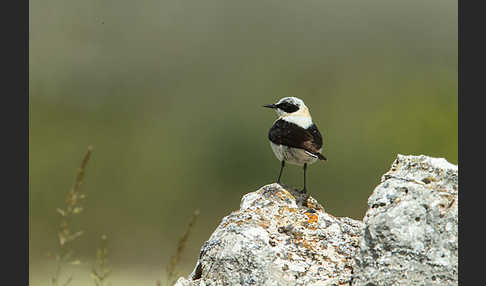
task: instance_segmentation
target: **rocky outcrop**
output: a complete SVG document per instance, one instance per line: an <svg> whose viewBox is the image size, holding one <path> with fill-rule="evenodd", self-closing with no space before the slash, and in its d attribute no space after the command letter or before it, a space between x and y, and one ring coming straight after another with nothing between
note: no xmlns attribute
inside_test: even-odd
<svg viewBox="0 0 486 286"><path fill-rule="evenodd" d="M364 216L360 252L356 259L357 263L352 285L457 285L458 277L458 173L457 166L449 163L444 159L440 159L423 156L405 156L399 155L393 164L390 171L386 173L368 200L369 209Z"/></svg>
<svg viewBox="0 0 486 286"><path fill-rule="evenodd" d="M359 237L361 230L361 222L346 218L337 218L324 212L324 208L311 197L307 198L297 191L274 184L270 184L257 191L245 195L241 202L240 209L225 217L210 238L202 247L199 260L195 269L189 278L193 284L184 284L183 279L179 280L178 285L345 285L349 283L354 265L354 257L358 252Z"/></svg>
<svg viewBox="0 0 486 286"><path fill-rule="evenodd" d="M276 184L270 184L244 196L238 210L225 217L206 243L202 246L199 259L193 272L186 278L180 278L175 286L212 285L426 285L457 285L457 167L444 160L422 156L399 156L368 200L369 208L362 222L347 218L338 218L326 213L323 207L311 197L306 197L296 190Z"/></svg>

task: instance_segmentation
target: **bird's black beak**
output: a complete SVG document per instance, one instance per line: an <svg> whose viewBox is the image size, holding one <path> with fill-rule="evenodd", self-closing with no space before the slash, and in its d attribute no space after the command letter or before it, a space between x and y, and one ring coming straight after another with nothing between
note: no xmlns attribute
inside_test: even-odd
<svg viewBox="0 0 486 286"><path fill-rule="evenodd" d="M274 109L277 108L275 104L269 104L267 105L263 105L263 107L270 108Z"/></svg>

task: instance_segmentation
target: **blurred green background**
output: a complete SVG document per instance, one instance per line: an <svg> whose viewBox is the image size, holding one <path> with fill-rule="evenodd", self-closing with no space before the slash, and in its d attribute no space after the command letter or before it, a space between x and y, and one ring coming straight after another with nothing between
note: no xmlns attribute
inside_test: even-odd
<svg viewBox="0 0 486 286"><path fill-rule="evenodd" d="M100 235L108 234L113 285L155 285L156 280L164 277L164 269L193 211L200 208L201 213L188 241L179 270L186 276L194 266L201 246L218 225L222 217L237 209L243 195L275 180L281 164L274 158L266 134L276 118L274 111L260 107L286 96L296 96L304 100L324 137L327 162L313 164L308 171L308 190L331 214L361 219L367 208L367 199L398 153L444 157L456 165L458 157L458 70L457 1L447 0L418 1L356 0L303 1L261 0L230 1L224 0L147 0L143 1L113 0L32 0L30 4L30 277L31 285L47 285L55 267L45 253L56 249L59 218L55 208L61 207L88 145L92 144L95 150L87 167L83 189L88 196L84 211L75 222L75 227L86 231L75 246L81 259L88 263L94 259ZM75 273L72 285L90 285L89 264L69 267L66 272ZM290 165L284 172L283 182L298 187L302 185L302 169Z"/></svg>

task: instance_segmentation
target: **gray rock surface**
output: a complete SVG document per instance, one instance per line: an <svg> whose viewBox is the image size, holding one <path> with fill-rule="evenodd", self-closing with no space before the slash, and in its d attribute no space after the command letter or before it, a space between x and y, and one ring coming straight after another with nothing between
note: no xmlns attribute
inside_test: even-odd
<svg viewBox="0 0 486 286"><path fill-rule="evenodd" d="M361 222L346 218L337 218L324 212L324 208L311 197L307 200L307 204L303 207L304 196L297 191L273 183L247 195L242 198L240 209L225 217L210 238L203 246L195 269L188 279L179 279L176 285L180 286L185 285L349 285L354 264L354 257L358 251L359 237L361 230Z"/></svg>
<svg viewBox="0 0 486 286"><path fill-rule="evenodd" d="M369 208L363 220L363 234L360 244L360 254L356 258L357 263L352 285L457 285L458 277L458 173L457 166L449 163L444 159L433 158L425 156L408 156L398 155L390 171L386 173L368 200Z"/></svg>
<svg viewBox="0 0 486 286"><path fill-rule="evenodd" d="M323 207L311 197L307 198L295 190L275 184L268 185L243 197L239 209L226 216L202 248L194 271L187 278L181 277L175 286L232 285L381 285L457 285L457 167L444 160L425 156L405 156L399 155L390 171L386 173L368 200L369 208L362 222L347 218L338 218L326 213Z"/></svg>

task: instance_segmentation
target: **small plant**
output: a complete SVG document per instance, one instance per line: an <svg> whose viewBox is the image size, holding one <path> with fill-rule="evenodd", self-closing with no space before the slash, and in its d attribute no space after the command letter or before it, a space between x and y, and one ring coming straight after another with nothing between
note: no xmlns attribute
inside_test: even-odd
<svg viewBox="0 0 486 286"><path fill-rule="evenodd" d="M79 259L76 259L74 255L74 251L71 246L73 241L79 238L83 234L83 230L74 231L71 227L73 219L75 216L80 214L83 210L83 203L86 197L86 195L80 191L84 180L85 169L92 152L92 146L88 146L88 150L84 157L80 167L78 169L74 184L70 191L68 193L65 202L65 207L56 209L61 218L58 233L58 245L59 247L58 252L55 256L57 263L56 271L51 279L52 286L64 286L69 284L72 280L72 276L69 276L62 284L61 281L62 268L65 263L73 264L80 264Z"/></svg>
<svg viewBox="0 0 486 286"><path fill-rule="evenodd" d="M106 235L101 235L101 241L100 246L96 252L96 259L95 263L92 268L91 277L95 283L96 286L103 286L106 281L105 281L111 272L111 270L108 266L108 240Z"/></svg>
<svg viewBox="0 0 486 286"><path fill-rule="evenodd" d="M168 264L166 269L167 277L167 285L173 285L176 281L177 274L176 272L176 268L180 261L187 241L191 230L193 227L200 213L199 210L195 210L190 220L182 237L179 239L177 247L176 252L171 258ZM156 285L160 285L160 281L158 281Z"/></svg>

